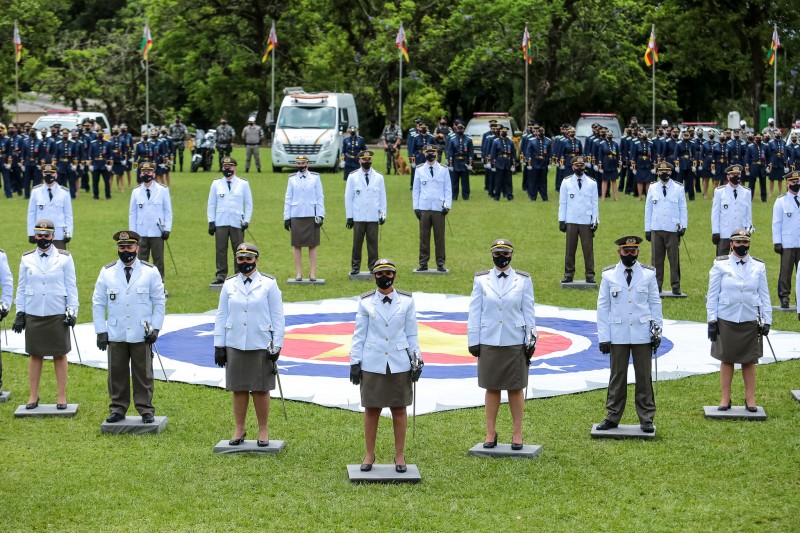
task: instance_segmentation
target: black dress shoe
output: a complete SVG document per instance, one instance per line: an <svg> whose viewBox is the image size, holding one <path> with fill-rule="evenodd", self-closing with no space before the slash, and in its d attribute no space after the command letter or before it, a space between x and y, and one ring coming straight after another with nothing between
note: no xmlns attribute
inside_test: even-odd
<svg viewBox="0 0 800 533"><path fill-rule="evenodd" d="M656 431L652 422L645 422L647 423L642 423L640 426L641 430L646 433L653 433Z"/></svg>
<svg viewBox="0 0 800 533"><path fill-rule="evenodd" d="M518 451L523 449L523 443L514 443L512 442L511 446L511 450Z"/></svg>
<svg viewBox="0 0 800 533"><path fill-rule="evenodd" d="M245 440L246 436L246 430L239 439L233 439L229 440L229 445L233 446L237 446L242 444Z"/></svg>
<svg viewBox="0 0 800 533"><path fill-rule="evenodd" d="M360 471L364 472L368 472L372 470L373 464L375 459L373 459L373 463L362 463L360 467Z"/></svg>
<svg viewBox="0 0 800 533"><path fill-rule="evenodd" d="M585 281L588 285L588 283L592 283L592 284L596 283L595 278L593 277L589 277L587 276Z"/></svg>
<svg viewBox="0 0 800 533"><path fill-rule="evenodd" d="M142 421L144 423L154 423L155 418L153 414L151 413L146 413L141 415Z"/></svg>
<svg viewBox="0 0 800 533"><path fill-rule="evenodd" d="M257 446L260 447L268 447L269 445L269 441L268 439L266 440L257 440Z"/></svg>
<svg viewBox="0 0 800 533"><path fill-rule="evenodd" d="M726 405L722 405L718 406L718 410L721 411L726 411L731 409L732 403L730 400L729 403Z"/></svg>
<svg viewBox="0 0 800 533"><path fill-rule="evenodd" d="M672 294L678 296L682 295L682 293L680 289L672 289Z"/></svg>
<svg viewBox="0 0 800 533"><path fill-rule="evenodd" d="M28 410L36 409L38 407L39 403L39 399L37 398L38 399L34 402L29 403L25 405L25 409Z"/></svg>
<svg viewBox="0 0 800 533"><path fill-rule="evenodd" d="M219 285L223 285L225 280L223 279L216 279L209 284L214 286Z"/></svg>
<svg viewBox="0 0 800 533"><path fill-rule="evenodd" d="M110 415L106 420L107 423L116 423L125 419L125 415L121 413L115 412L110 414Z"/></svg>
<svg viewBox="0 0 800 533"><path fill-rule="evenodd" d="M361 272L359 270L355 269L353 269L350 273L350 275L357 275Z"/></svg>
<svg viewBox="0 0 800 533"><path fill-rule="evenodd" d="M62 403L57 403L56 406L57 410L65 410L67 409L67 405L66 403L60 404Z"/></svg>
<svg viewBox="0 0 800 533"><path fill-rule="evenodd" d="M602 431L616 428L618 427L618 423L613 422L607 419L604 419L601 423L597 425L596 429Z"/></svg>
<svg viewBox="0 0 800 533"><path fill-rule="evenodd" d="M565 276L561 281L561 283L571 283L573 282L573 278L571 277Z"/></svg>
<svg viewBox="0 0 800 533"><path fill-rule="evenodd" d="M426 271L428 270L428 266L426 265L420 265L417 270L418 271Z"/></svg>
<svg viewBox="0 0 800 533"><path fill-rule="evenodd" d="M442 272L446 272L447 270L445 266L443 265L437 267L437 271Z"/></svg>
<svg viewBox="0 0 800 533"><path fill-rule="evenodd" d="M406 473L407 471L407 465L403 464L397 464L395 460L393 458L393 462L395 462L395 469L397 473Z"/></svg>
<svg viewBox="0 0 800 533"><path fill-rule="evenodd" d="M745 409L749 412L757 412L758 409L757 406L749 406L745 401Z"/></svg>
<svg viewBox="0 0 800 533"><path fill-rule="evenodd" d="M488 441L483 443L483 447L486 448L494 448L497 446L498 436L496 431L495 433L494 440L492 441Z"/></svg>
<svg viewBox="0 0 800 533"><path fill-rule="evenodd" d="M789 307L789 300L787 299L782 299L780 302L780 308L784 309L788 309Z"/></svg>

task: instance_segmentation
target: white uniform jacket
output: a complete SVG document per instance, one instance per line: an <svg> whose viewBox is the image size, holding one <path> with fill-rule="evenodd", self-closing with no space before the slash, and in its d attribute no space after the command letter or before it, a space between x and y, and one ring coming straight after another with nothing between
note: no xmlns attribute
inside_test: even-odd
<svg viewBox="0 0 800 533"><path fill-rule="evenodd" d="M596 181L585 174L581 177L582 187L578 188L577 176L573 174L565 178L562 182L559 195L559 209L558 220L571 224L579 224L588 225L599 223L598 191Z"/></svg>
<svg viewBox="0 0 800 533"><path fill-rule="evenodd" d="M720 319L738 323L757 320L760 311L764 324L772 324L772 309L764 262L748 255L741 259L732 254L717 257L709 273L709 286L706 298L707 321L711 322ZM738 262L744 260L744 265Z"/></svg>
<svg viewBox="0 0 800 533"><path fill-rule="evenodd" d="M362 371L385 374L387 362L392 373L408 372L410 367L409 353L419 350L418 337L418 327L415 306L411 293L395 290L390 293L391 303L383 303L384 295L375 289L361 296L355 320L355 327L350 354L350 365L360 363Z"/></svg>
<svg viewBox="0 0 800 533"><path fill-rule="evenodd" d="M13 300L13 277L8 262L6 253L0 249L0 301L4 302L10 310Z"/></svg>
<svg viewBox="0 0 800 533"><path fill-rule="evenodd" d="M500 271L494 268L476 273L470 300L467 331L469 347L481 344L493 346L510 346L524 344L532 328L537 336L534 307L534 291L532 281L528 273L510 268L505 271L508 277L498 278Z"/></svg>
<svg viewBox="0 0 800 533"><path fill-rule="evenodd" d="M40 219L48 219L53 222L55 231L54 240L64 240L64 234L65 228L69 234L73 235L74 226L72 205L69 190L56 184L49 188L54 195L51 201L48 192L48 186L43 183L34 187L31 191L27 216L27 228L28 236L33 236L35 223Z"/></svg>
<svg viewBox="0 0 800 533"><path fill-rule="evenodd" d="M431 165L426 162L423 164L418 164L415 171L412 195L413 210L441 211L445 208L450 209L452 205L452 185L448 168L436 162ZM434 168L431 176L430 168Z"/></svg>
<svg viewBox="0 0 800 533"><path fill-rule="evenodd" d="M149 322L153 328L161 330L163 325L166 299L162 280L156 267L149 263L136 259L132 265L130 282L127 282L124 269L125 265L119 259L106 265L101 269L92 298L94 327L97 334L107 332L110 342L144 343L144 323Z"/></svg>
<svg viewBox="0 0 800 533"><path fill-rule="evenodd" d="M719 234L721 239L728 239L735 230L742 228L746 229L752 226L752 194L749 188L740 185L735 188L729 184L715 188L713 199L711 215L711 226L712 234ZM734 198L733 190L737 190Z"/></svg>
<svg viewBox="0 0 800 533"><path fill-rule="evenodd" d="M240 273L226 279L221 291L214 325L214 347L229 347L241 350L267 349L272 338L275 348L282 348L285 330L285 322L281 292L273 276L262 274L256 271L251 276L252 282L244 283L246 277Z"/></svg>
<svg viewBox="0 0 800 533"><path fill-rule="evenodd" d="M625 266L620 262L603 270L597 303L598 342L610 342L614 344L649 344L651 340L650 326L652 321L663 329L662 306L656 281L654 268L648 265L643 265L637 261L632 267L632 280L629 287L626 280Z"/></svg>
<svg viewBox="0 0 800 533"><path fill-rule="evenodd" d="M645 231L663 231L677 233L679 226L686 229L688 225L688 215L684 186L670 179L666 183L667 193L664 197L663 182L659 181L650 184L647 194L645 205L645 214L644 221Z"/></svg>
<svg viewBox="0 0 800 533"><path fill-rule="evenodd" d="M231 188L228 187L228 180L224 177L215 179L211 185L207 209L207 222L214 222L216 226L228 226L240 228L243 221L249 223L252 217L253 205L251 190L247 180L234 175L231 180Z"/></svg>
<svg viewBox="0 0 800 533"><path fill-rule="evenodd" d="M129 211L129 228L143 237L161 237L163 231L159 228L159 224L164 231L171 232L173 217L169 189L152 180L149 189L143 184L138 185L132 190ZM148 189L150 193L150 198L146 197Z"/></svg>
<svg viewBox="0 0 800 533"><path fill-rule="evenodd" d="M292 218L311 217L317 216L321 217L325 217L324 196L322 184L319 174L307 171L303 174L295 173L289 176L285 198L283 218L285 220Z"/></svg>
<svg viewBox="0 0 800 533"><path fill-rule="evenodd" d="M77 316L79 304L74 262L69 252L57 249L52 245L46 250L37 249L23 254L19 271L16 298L16 307L17 311L41 317L65 314L67 307L71 308ZM46 253L48 257L41 257L41 253Z"/></svg>
<svg viewBox="0 0 800 533"><path fill-rule="evenodd" d="M773 244L781 243L784 248L800 248L800 209L794 199L800 197L790 193L786 193L778 197L774 203L772 223L772 234Z"/></svg>
<svg viewBox="0 0 800 533"><path fill-rule="evenodd" d="M359 169L352 172L347 179L344 197L345 202L346 218L352 219L356 222L377 222L381 215L386 216L387 204L384 179L383 175L371 168L368 173L369 179L369 184L366 183L364 169Z"/></svg>

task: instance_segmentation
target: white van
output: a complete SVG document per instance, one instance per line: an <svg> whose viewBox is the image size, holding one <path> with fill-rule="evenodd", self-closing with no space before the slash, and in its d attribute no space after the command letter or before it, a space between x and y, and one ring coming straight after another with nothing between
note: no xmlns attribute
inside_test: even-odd
<svg viewBox="0 0 800 533"><path fill-rule="evenodd" d="M84 120L94 119L99 126L102 127L106 135L110 135L110 126L107 118L105 114L100 112L88 112L84 111L80 112L72 111L50 111L47 115L40 116L34 123L32 127L38 131L44 128L50 129L53 124L60 124L62 128L72 130L80 127Z"/></svg>
<svg viewBox="0 0 800 533"><path fill-rule="evenodd" d="M284 167L294 167L296 157L301 154L309 158L309 167L337 170L341 150L343 135L350 126L358 126L358 118L353 94L324 92L316 93L307 93L300 88L284 89L285 95L276 121L272 149L272 162L273 172L278 172Z"/></svg>

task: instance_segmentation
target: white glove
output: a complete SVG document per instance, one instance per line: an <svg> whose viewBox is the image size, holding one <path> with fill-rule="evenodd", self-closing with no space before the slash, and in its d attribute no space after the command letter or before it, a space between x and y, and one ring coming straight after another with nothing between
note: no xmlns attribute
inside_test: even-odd
<svg viewBox="0 0 800 533"><path fill-rule="evenodd" d="M788 167L784 167L784 174L789 173L790 169Z"/></svg>
<svg viewBox="0 0 800 533"><path fill-rule="evenodd" d="M701 163L698 168L701 172L703 170L703 166Z"/></svg>
<svg viewBox="0 0 800 533"><path fill-rule="evenodd" d="M70 168L73 172L77 170L77 166L73 164L74 165L70 165Z"/></svg>
<svg viewBox="0 0 800 533"><path fill-rule="evenodd" d="M651 174L655 175L656 173L656 172L655 168L654 168L650 170Z"/></svg>
<svg viewBox="0 0 800 533"><path fill-rule="evenodd" d="M469 171L471 172L473 169L472 165L467 165L468 172Z"/></svg>
<svg viewBox="0 0 800 533"><path fill-rule="evenodd" d="M17 164L19 169L23 169L23 165L21 162Z"/></svg>
<svg viewBox="0 0 800 533"><path fill-rule="evenodd" d="M512 173L516 171L516 166L512 165L511 170Z"/></svg>
<svg viewBox="0 0 800 533"><path fill-rule="evenodd" d="M345 165L344 161L340 161L339 166L340 169L342 169L346 166Z"/></svg>
<svg viewBox="0 0 800 533"><path fill-rule="evenodd" d="M160 166L159 164L160 168L165 169L167 168L167 165L165 164L160 164Z"/></svg>
<svg viewBox="0 0 800 533"><path fill-rule="evenodd" d="M532 170L532 166L530 165L526 165L527 170ZM549 169L549 164L548 167Z"/></svg>
<svg viewBox="0 0 800 533"><path fill-rule="evenodd" d="M559 167L557 167L561 170L564 170L565 169L565 165L559 165Z"/></svg>
<svg viewBox="0 0 800 533"><path fill-rule="evenodd" d="M107 171L111 171L112 169L112 165L107 165L105 166L107 170Z"/></svg>
<svg viewBox="0 0 800 533"><path fill-rule="evenodd" d="M11 170L11 164L5 164L4 166L6 170Z"/></svg>
<svg viewBox="0 0 800 533"><path fill-rule="evenodd" d="M450 171L454 171L454 167L452 166L448 166L448 170Z"/></svg>
<svg viewBox="0 0 800 533"><path fill-rule="evenodd" d="M41 165L36 165L36 169L39 170L41 170L42 166L41 168Z"/></svg>
<svg viewBox="0 0 800 533"><path fill-rule="evenodd" d="M127 159L123 159L121 162L122 165L126 165L128 161Z"/></svg>
<svg viewBox="0 0 800 533"><path fill-rule="evenodd" d="M411 168L414 169L416 168L416 164L415 163L411 163Z"/></svg>
<svg viewBox="0 0 800 533"><path fill-rule="evenodd" d="M599 169L598 165L594 164L596 165L593 165L593 169L596 171L600 170Z"/></svg>
<svg viewBox="0 0 800 533"><path fill-rule="evenodd" d="M492 172L496 172L496 168L492 165L490 168L490 169Z"/></svg>

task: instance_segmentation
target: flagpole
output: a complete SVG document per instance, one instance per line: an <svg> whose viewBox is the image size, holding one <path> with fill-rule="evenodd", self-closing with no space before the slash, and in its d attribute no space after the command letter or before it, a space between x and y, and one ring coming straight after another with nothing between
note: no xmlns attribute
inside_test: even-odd
<svg viewBox="0 0 800 533"><path fill-rule="evenodd" d="M146 124L146 128L150 129L149 112L149 53L148 57L145 61L146 83L146 108L145 110L146 114L146 118L145 122Z"/></svg>
<svg viewBox="0 0 800 533"><path fill-rule="evenodd" d="M779 126L778 125L777 100L777 54L778 50L777 47L774 51L774 59L773 63L774 67L773 93L773 116L775 120L775 127ZM775 25L774 28L775 33L777 34L777 25Z"/></svg>
<svg viewBox="0 0 800 533"><path fill-rule="evenodd" d="M276 121L274 112L275 94L275 57L276 49L273 48L272 52L271 75L271 94L270 115L270 119L273 123Z"/></svg>
<svg viewBox="0 0 800 533"><path fill-rule="evenodd" d="M402 94L403 64L403 57L402 52L399 56L399 88L398 111L398 127L400 127L402 133Z"/></svg>
<svg viewBox="0 0 800 533"><path fill-rule="evenodd" d="M525 62L525 126L523 127L527 128L528 121L529 105L528 98L529 100L529 90L528 86L529 76L529 70L528 68L529 64L527 60Z"/></svg>
<svg viewBox="0 0 800 533"><path fill-rule="evenodd" d="M651 124L652 124L651 128L655 130L656 124L656 93L655 70L655 62L654 60L651 66L652 70L652 76L651 74L652 82L652 120Z"/></svg>
<svg viewBox="0 0 800 533"><path fill-rule="evenodd" d="M17 39L15 38L14 54L15 68L15 99L16 115L14 119L15 122L19 120L19 80L18 65L19 61L18 56L18 48ZM17 23L16 19L14 25L15 33L15 37L19 36Z"/></svg>

